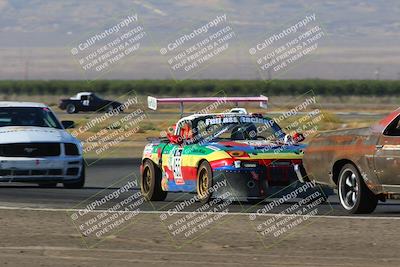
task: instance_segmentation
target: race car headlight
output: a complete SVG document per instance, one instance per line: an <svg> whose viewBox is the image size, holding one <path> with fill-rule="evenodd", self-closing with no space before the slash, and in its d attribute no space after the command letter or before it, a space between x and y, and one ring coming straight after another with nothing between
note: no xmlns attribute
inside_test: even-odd
<svg viewBox="0 0 400 267"><path fill-rule="evenodd" d="M241 161L234 161L234 167L237 168L241 168Z"/></svg>
<svg viewBox="0 0 400 267"><path fill-rule="evenodd" d="M68 155L80 155L79 150L77 145L73 143L67 143L63 144L65 145L65 154Z"/></svg>
<svg viewBox="0 0 400 267"><path fill-rule="evenodd" d="M228 154L232 157L249 157L249 156L245 151L235 150L233 151L227 151Z"/></svg>

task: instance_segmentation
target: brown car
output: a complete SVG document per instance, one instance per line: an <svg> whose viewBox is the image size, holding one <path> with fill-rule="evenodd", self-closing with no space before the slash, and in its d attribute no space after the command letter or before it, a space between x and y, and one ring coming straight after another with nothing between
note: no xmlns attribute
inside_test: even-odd
<svg viewBox="0 0 400 267"><path fill-rule="evenodd" d="M328 185L337 188L341 204L349 213L370 213L375 210L378 200L395 199L400 199L400 107L378 123L368 128L350 129L325 132L321 132L311 141L305 151L303 163L310 180L315 180L319 183Z"/></svg>

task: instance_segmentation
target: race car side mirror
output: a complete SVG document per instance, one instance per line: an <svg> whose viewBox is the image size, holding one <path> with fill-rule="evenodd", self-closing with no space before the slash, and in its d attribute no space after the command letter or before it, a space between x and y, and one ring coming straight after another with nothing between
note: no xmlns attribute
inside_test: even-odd
<svg viewBox="0 0 400 267"><path fill-rule="evenodd" d="M65 129L70 129L75 127L75 125L74 121L70 121L68 120L66 121L61 121L61 123Z"/></svg>
<svg viewBox="0 0 400 267"><path fill-rule="evenodd" d="M178 144L179 145L183 143L183 141L181 137L182 136L176 135L175 135L167 133L167 137L170 142L174 144Z"/></svg>
<svg viewBox="0 0 400 267"><path fill-rule="evenodd" d="M301 133L295 133L293 136L293 140L295 143L299 143L305 140L305 138L303 134Z"/></svg>

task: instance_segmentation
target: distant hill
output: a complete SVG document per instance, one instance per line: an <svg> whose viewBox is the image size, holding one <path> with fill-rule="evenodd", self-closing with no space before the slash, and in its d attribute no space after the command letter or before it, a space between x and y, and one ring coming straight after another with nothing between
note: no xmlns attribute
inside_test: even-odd
<svg viewBox="0 0 400 267"><path fill-rule="evenodd" d="M385 1L363 0L320 1L300 0L296 1L284 0L265 1L261 0L204 0L200 1L192 0L177 1L105 0L0 0L0 61L8 63L0 65L0 79L50 79L54 78L65 79L95 78L82 76L78 66L73 62L70 52L71 46L94 32L99 31L114 23L128 14L137 13L151 39L144 50L136 56L126 60L104 76L104 78L127 79L154 78L163 79L172 77L164 58L159 53L160 47L182 34L202 25L217 15L227 14L229 23L237 35L230 45L229 52L215 60L210 66L198 73L192 78L251 79L261 79L254 64L247 53L249 47L262 40L275 31L281 31L305 15L315 13L318 23L323 25L329 37L321 44L317 55L277 78L373 79L377 77L383 79L400 79L400 1L394 0Z"/></svg>

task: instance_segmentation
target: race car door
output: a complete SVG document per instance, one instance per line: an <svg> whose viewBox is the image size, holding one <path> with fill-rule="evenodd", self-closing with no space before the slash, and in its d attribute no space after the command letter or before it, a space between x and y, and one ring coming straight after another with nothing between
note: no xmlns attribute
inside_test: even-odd
<svg viewBox="0 0 400 267"><path fill-rule="evenodd" d="M378 176L382 184L391 185L400 185L400 116L398 116L385 130L382 136L380 137L375 156L375 164Z"/></svg>
<svg viewBox="0 0 400 267"><path fill-rule="evenodd" d="M97 96L96 94L92 94L90 97L90 103L92 111L96 111L105 107L108 103L109 102L105 101Z"/></svg>
<svg viewBox="0 0 400 267"><path fill-rule="evenodd" d="M81 102L82 110L85 111L90 111L90 95L82 95L81 98Z"/></svg>
<svg viewBox="0 0 400 267"><path fill-rule="evenodd" d="M192 125L190 121L183 121L178 126L179 140L178 144L169 144L173 146L171 150L170 149L168 164L170 169L173 176L174 181L176 185L185 185L185 189L189 190L191 186L186 184L185 179L185 175L189 175L184 171L191 152L190 146L188 143L192 138L193 133L192 130Z"/></svg>
<svg viewBox="0 0 400 267"><path fill-rule="evenodd" d="M182 153L183 149L181 146L173 144L174 147L171 150L169 158L169 168L171 169L174 181L176 185L184 185L185 183L182 174Z"/></svg>

